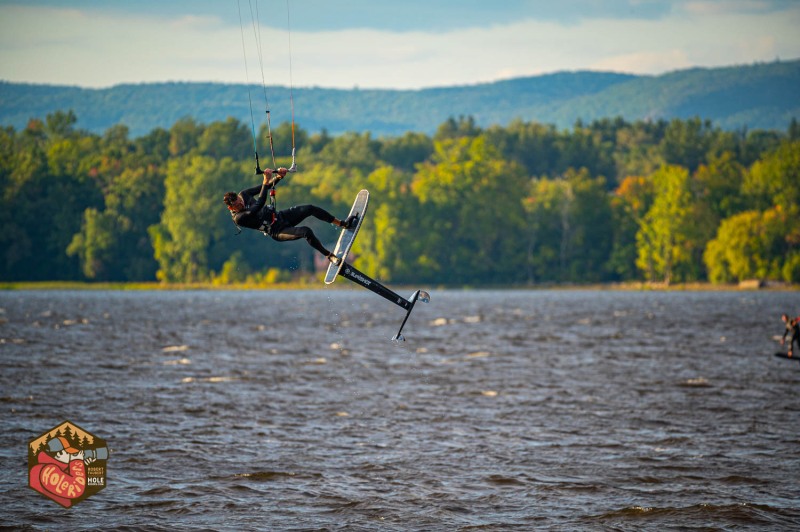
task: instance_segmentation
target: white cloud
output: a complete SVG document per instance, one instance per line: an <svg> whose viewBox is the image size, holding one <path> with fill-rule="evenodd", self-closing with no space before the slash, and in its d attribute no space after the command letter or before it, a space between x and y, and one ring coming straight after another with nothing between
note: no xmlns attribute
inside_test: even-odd
<svg viewBox="0 0 800 532"><path fill-rule="evenodd" d="M708 0L704 1L689 1L684 3L681 7L687 12L695 15L710 16L731 13L765 12L774 9L773 3L765 0Z"/></svg>
<svg viewBox="0 0 800 532"><path fill-rule="evenodd" d="M598 60L590 66L592 70L610 71L645 74L656 74L693 66L689 61L684 51L677 49L664 50L666 51L648 52L637 52L608 57Z"/></svg>
<svg viewBox="0 0 800 532"><path fill-rule="evenodd" d="M291 36L293 82L295 86L409 88L475 83L562 70L594 69L653 74L693 66L715 66L800 57L800 8L793 4L783 11L758 10L757 2L736 2L740 9L716 9L729 3L693 2L680 5L670 15L657 19L590 19L566 26L555 21L519 20L513 23L435 32L421 31L392 32L375 29L293 32ZM211 16L118 16L74 9L24 7L0 4L0 79L100 87L127 82L180 81L244 82L245 74L240 27ZM263 66L267 83L289 84L289 45L285 28L261 27ZM251 28L246 21L245 38L250 82L261 82L261 71Z"/></svg>
<svg viewBox="0 0 800 532"><path fill-rule="evenodd" d="M96 15L72 9L28 8L0 5L0 78L45 83L60 83L99 87L128 82L132 83L170 80L244 82L245 74L240 28L223 25L215 18L184 17L167 19L142 16L120 17ZM258 69L257 49L252 42L248 44L251 66ZM275 63L275 54L264 54L265 70ZM271 33L262 28L262 39ZM285 37L285 32L275 32L279 38ZM245 38L252 39L252 31Z"/></svg>

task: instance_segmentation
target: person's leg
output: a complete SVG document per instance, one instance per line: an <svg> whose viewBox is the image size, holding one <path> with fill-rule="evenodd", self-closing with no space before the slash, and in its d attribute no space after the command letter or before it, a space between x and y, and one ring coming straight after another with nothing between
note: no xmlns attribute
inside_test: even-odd
<svg viewBox="0 0 800 532"><path fill-rule="evenodd" d="M298 205L282 211L280 213L283 222L289 226L296 226L310 216L312 216L326 223L335 223L336 219L332 214L321 208L313 205Z"/></svg>
<svg viewBox="0 0 800 532"><path fill-rule="evenodd" d="M295 206L280 212L280 216L286 225L293 226L297 225L310 216L312 216L324 222L329 223L342 228L352 228L357 224L358 216L349 217L346 221L339 220L327 211L314 205L303 205Z"/></svg>
<svg viewBox="0 0 800 532"><path fill-rule="evenodd" d="M331 254L321 243L309 227L301 226L303 227L286 227L271 236L275 241L291 241L303 238L316 250L327 257L331 255Z"/></svg>

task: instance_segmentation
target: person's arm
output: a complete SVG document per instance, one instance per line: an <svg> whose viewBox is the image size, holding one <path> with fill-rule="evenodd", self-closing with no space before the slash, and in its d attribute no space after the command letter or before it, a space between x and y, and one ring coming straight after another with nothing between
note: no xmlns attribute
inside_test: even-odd
<svg viewBox="0 0 800 532"><path fill-rule="evenodd" d="M264 183L260 186L256 186L240 191L239 194L245 202L246 210L251 211L258 211L265 203L269 187L266 183L267 179L265 175ZM250 200L258 195L255 204L250 205Z"/></svg>
<svg viewBox="0 0 800 532"><path fill-rule="evenodd" d="M247 205L249 202L248 200L258 194L257 201L246 210L256 213L265 205L268 191L276 183L285 176L287 172L287 168L279 168L274 176L271 169L264 169L262 185L243 190L239 193Z"/></svg>
<svg viewBox="0 0 800 532"><path fill-rule="evenodd" d="M261 194L262 188L263 190L263 185L260 185L245 189L239 192L239 195L244 199L247 204L248 200Z"/></svg>

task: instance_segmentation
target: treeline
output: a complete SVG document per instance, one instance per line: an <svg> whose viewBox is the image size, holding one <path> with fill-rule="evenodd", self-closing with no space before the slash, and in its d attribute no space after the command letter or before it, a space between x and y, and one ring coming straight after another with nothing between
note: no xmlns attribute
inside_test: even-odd
<svg viewBox="0 0 800 532"><path fill-rule="evenodd" d="M399 137L373 138L369 133L332 135L295 130L299 173L289 175L278 187L278 207L312 202L343 218L359 188L371 190L370 212L355 247L359 268L387 282L471 285L644 280L729 282L752 278L800 282L800 125L793 119L787 131L724 131L701 119L630 123L621 119L579 123L567 130L528 121L481 129L470 116L444 121L433 136L412 132ZM77 118L70 110L31 120L24 130L0 129L0 185L2 189L0 278L6 281L39 280L270 282L308 276L314 267L312 250L304 241L279 244L250 229L238 234L221 200L224 192L256 185L251 127L234 119L204 125L189 118L132 140L125 125L113 126L101 136L76 129ZM289 166L292 131L289 123L272 131L278 165ZM317 222L310 223L324 242L335 243L336 230ZM262 166L272 166L265 138L264 128L257 134Z"/></svg>

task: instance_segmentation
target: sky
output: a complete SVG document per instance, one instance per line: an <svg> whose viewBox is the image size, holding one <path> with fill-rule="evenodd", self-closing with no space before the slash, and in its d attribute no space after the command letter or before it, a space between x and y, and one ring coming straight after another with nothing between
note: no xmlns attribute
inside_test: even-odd
<svg viewBox="0 0 800 532"><path fill-rule="evenodd" d="M800 58L800 0L482 0L0 0L0 80L102 88L120 84L174 81L272 84L297 87L409 89L471 84L564 71L590 70L655 75L686 68L738 65Z"/></svg>

